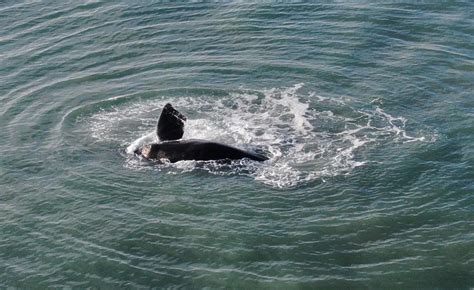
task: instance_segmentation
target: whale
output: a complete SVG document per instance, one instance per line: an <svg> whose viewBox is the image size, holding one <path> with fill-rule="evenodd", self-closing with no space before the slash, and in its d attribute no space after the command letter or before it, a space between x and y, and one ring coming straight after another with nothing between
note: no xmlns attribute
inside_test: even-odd
<svg viewBox="0 0 474 290"><path fill-rule="evenodd" d="M218 160L236 160L245 158L261 162L269 159L261 154L218 142L205 140L193 139L181 139L184 134L184 127L187 120L185 116L179 112L168 102L163 108L157 124L156 133L160 141L153 143L144 145L135 150L135 154L147 159L163 162L163 160L173 163L185 160L205 161Z"/></svg>

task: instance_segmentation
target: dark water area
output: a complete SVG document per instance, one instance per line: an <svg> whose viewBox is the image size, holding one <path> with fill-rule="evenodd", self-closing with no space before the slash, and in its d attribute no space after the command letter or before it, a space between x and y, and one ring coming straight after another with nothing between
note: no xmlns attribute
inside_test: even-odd
<svg viewBox="0 0 474 290"><path fill-rule="evenodd" d="M67 2L0 2L0 287L37 288L153 288L320 289L473 289L474 282L474 5L470 2L357 4L203 3ZM245 160L224 164L185 161L172 164L154 164L129 153L133 148L153 139L157 118L167 101L188 117L184 137L219 141L250 150L263 150L271 159L262 163Z"/></svg>

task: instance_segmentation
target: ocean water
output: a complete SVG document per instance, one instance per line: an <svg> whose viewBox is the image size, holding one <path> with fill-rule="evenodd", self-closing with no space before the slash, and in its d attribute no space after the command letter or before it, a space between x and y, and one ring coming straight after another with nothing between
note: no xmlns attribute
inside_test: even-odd
<svg viewBox="0 0 474 290"><path fill-rule="evenodd" d="M474 5L470 1L410 4L397 1L382 4L358 3L319 4L272 2L179 3L153 2L2 1L0 11L0 287L35 289L70 287L112 289L128 288L345 289L470 289L474 288ZM158 165L129 154L137 145L155 140L153 133L162 107L169 101L188 118L184 138L210 139L265 153L271 159L262 163L243 160L224 165L190 161Z"/></svg>

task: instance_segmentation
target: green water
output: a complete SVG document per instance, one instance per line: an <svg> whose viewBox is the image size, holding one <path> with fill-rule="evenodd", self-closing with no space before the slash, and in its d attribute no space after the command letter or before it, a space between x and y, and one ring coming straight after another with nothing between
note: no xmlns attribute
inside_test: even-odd
<svg viewBox="0 0 474 290"><path fill-rule="evenodd" d="M474 285L474 5L469 2L366 4L201 3L185 4L87 1L83 2L0 2L0 287L37 288L109 288L360 289L471 289ZM263 164L246 160L223 165L190 161L159 165L142 160L127 151L153 132L161 109L169 101L188 118L184 137L214 140L244 148L262 150L271 158Z"/></svg>

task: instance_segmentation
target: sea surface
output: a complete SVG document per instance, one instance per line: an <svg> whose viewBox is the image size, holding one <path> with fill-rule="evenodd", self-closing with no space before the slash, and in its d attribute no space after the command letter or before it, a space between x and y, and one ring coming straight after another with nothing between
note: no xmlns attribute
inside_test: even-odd
<svg viewBox="0 0 474 290"><path fill-rule="evenodd" d="M77 288L120 289L154 288L261 289L474 289L474 1L411 3L398 1L375 4L360 2L329 4L270 2L180 3L141 1L1 1L0 6L0 287L31 289ZM271 159L262 163L246 160L225 163L188 161L159 164L139 158L131 152L141 144L156 141L156 123L163 106L168 102L187 117L184 138L213 140L266 154Z"/></svg>

